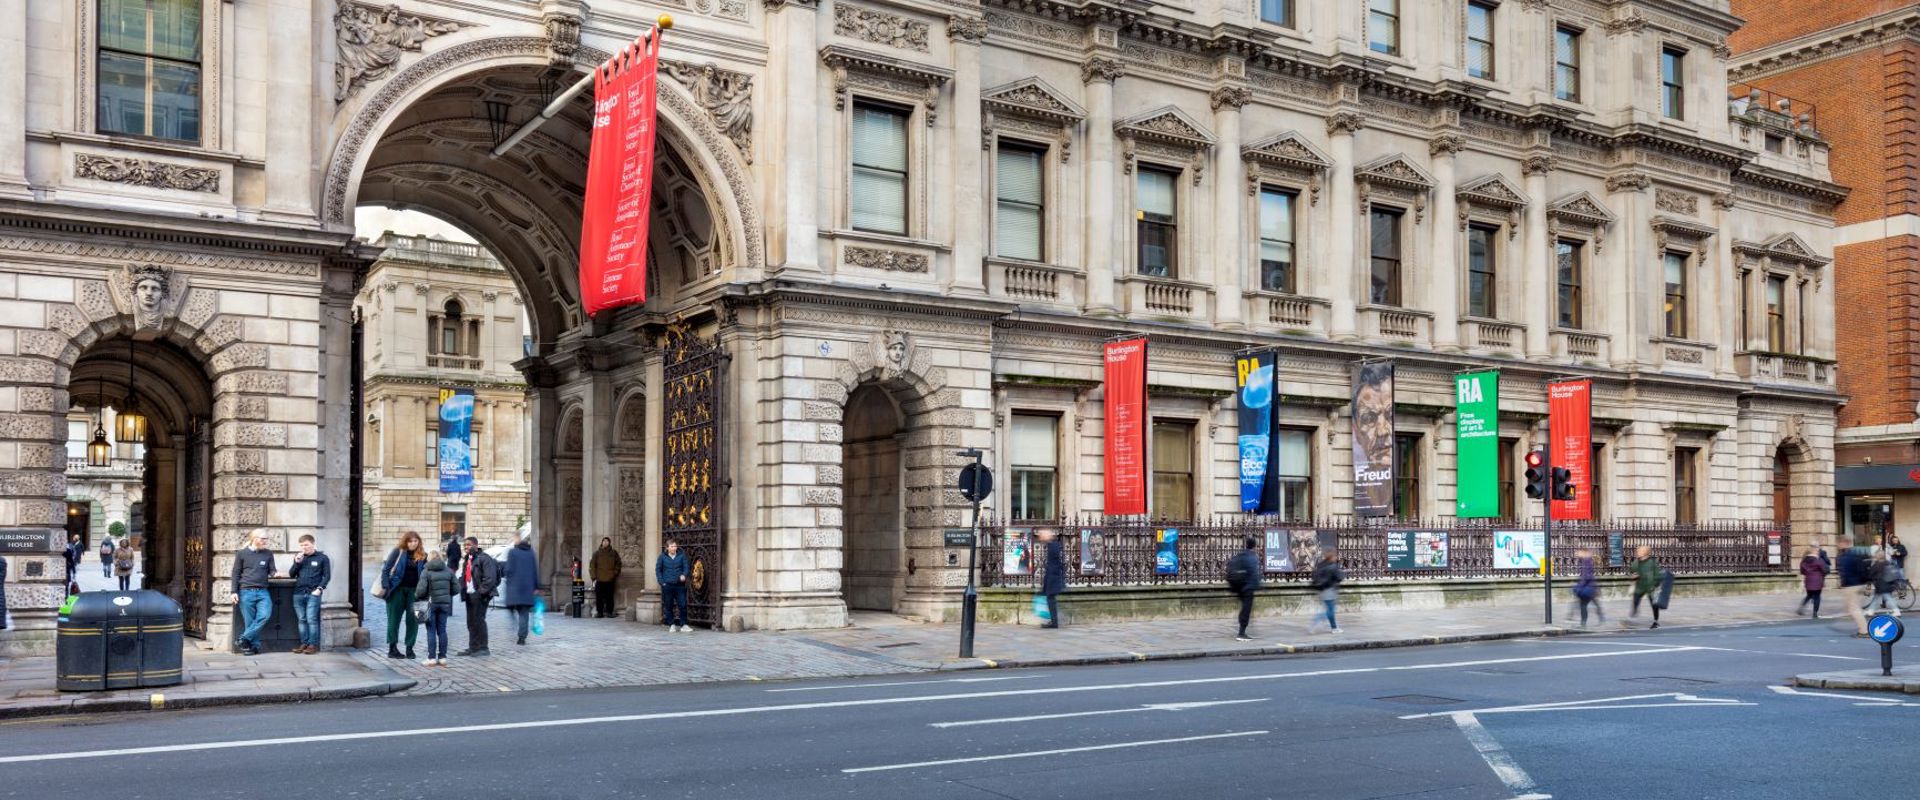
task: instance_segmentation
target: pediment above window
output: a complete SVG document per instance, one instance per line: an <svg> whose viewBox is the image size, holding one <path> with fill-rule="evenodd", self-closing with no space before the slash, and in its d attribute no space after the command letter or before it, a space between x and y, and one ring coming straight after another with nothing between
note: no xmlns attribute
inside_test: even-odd
<svg viewBox="0 0 1920 800"><path fill-rule="evenodd" d="M1471 203L1477 206L1495 207L1505 209L1520 209L1525 207L1530 201L1517 185L1498 172L1465 182L1456 191L1456 199L1464 204Z"/></svg>
<svg viewBox="0 0 1920 800"><path fill-rule="evenodd" d="M1832 262L1832 258L1825 258L1815 255L1811 247L1795 233L1785 233L1760 243L1736 240L1732 246L1738 261L1756 261L1767 260L1778 264L1814 268L1824 267Z"/></svg>
<svg viewBox="0 0 1920 800"><path fill-rule="evenodd" d="M920 64L877 53L836 45L830 45L820 50L822 63L832 71L836 110L844 110L850 93L856 87L865 92L925 106L927 124L931 126L936 117L940 90L955 74L948 69Z"/></svg>
<svg viewBox="0 0 1920 800"><path fill-rule="evenodd" d="M1677 217L1659 215L1652 218L1649 223L1655 234L1655 250L1665 251L1675 246L1698 253L1704 250L1706 242L1718 233L1718 229L1705 224ZM1705 259L1701 259L1701 263L1705 264Z"/></svg>
<svg viewBox="0 0 1920 800"><path fill-rule="evenodd" d="M1059 125L1071 125L1079 122L1087 116L1083 108L1039 77L1029 77L986 90L982 94L982 104L987 113L1023 117Z"/></svg>
<svg viewBox="0 0 1920 800"><path fill-rule="evenodd" d="M1242 157L1245 161L1303 172L1318 172L1327 169L1332 160L1296 130L1273 135L1247 144L1242 150Z"/></svg>
<svg viewBox="0 0 1920 800"><path fill-rule="evenodd" d="M1556 237L1569 230L1591 236L1597 254L1602 250L1606 233L1617 218L1589 192L1582 190L1565 195L1548 204L1547 210L1549 234Z"/></svg>
<svg viewBox="0 0 1920 800"><path fill-rule="evenodd" d="M1430 175L1402 154L1392 154L1361 165L1355 171L1355 179L1376 186L1423 193L1433 188L1434 180Z"/></svg>
<svg viewBox="0 0 1920 800"><path fill-rule="evenodd" d="M1215 143L1214 137L1197 121L1177 107L1169 105L1118 121L1115 125L1115 132L1119 135L1136 139L1192 149L1208 149Z"/></svg>

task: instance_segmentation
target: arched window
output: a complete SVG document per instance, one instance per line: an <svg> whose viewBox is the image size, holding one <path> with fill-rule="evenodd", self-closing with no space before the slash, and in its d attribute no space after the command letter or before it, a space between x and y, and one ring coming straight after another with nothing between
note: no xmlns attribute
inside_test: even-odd
<svg viewBox="0 0 1920 800"><path fill-rule="evenodd" d="M463 308L457 300L448 300L444 308L444 315L441 321L439 340L440 344L440 354L457 355L463 352L460 346Z"/></svg>

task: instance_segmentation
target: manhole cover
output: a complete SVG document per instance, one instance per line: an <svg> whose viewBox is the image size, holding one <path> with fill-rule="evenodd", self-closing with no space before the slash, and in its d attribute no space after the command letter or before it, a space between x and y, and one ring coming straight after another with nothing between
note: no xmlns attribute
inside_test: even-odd
<svg viewBox="0 0 1920 800"><path fill-rule="evenodd" d="M1405 694L1373 698L1380 701L1413 705L1435 705L1456 704L1464 701L1456 699L1430 695L1418 694Z"/></svg>
<svg viewBox="0 0 1920 800"><path fill-rule="evenodd" d="M1649 676L1620 679L1626 682L1633 682L1669 686L1687 687L1714 684L1718 681L1667 676Z"/></svg>

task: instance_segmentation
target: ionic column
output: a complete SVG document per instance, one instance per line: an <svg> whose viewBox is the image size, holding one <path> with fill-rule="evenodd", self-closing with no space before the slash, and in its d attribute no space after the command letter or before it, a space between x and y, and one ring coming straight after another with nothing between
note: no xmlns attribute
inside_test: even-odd
<svg viewBox="0 0 1920 800"><path fill-rule="evenodd" d="M1243 236L1243 222L1246 216L1242 191L1241 108L1253 99L1251 90L1238 86L1225 86L1214 90L1211 96L1217 139L1215 156L1213 229L1215 234L1212 283L1215 294L1215 321L1221 328L1242 328L1244 303L1242 292L1248 266L1247 255L1249 247Z"/></svg>
<svg viewBox="0 0 1920 800"><path fill-rule="evenodd" d="M1096 56L1082 65L1082 77L1087 87L1087 200L1085 228L1088 234L1085 270L1087 291L1086 311L1098 313L1117 313L1114 278L1118 269L1114 244L1117 237L1116 222L1122 216L1115 185L1113 114L1113 83L1125 70L1117 59Z"/></svg>
<svg viewBox="0 0 1920 800"><path fill-rule="evenodd" d="M1358 210L1354 181L1354 133L1364 126L1364 118L1356 112L1342 111L1331 115L1327 121L1330 160L1329 200L1332 223L1330 227L1326 282L1331 300L1331 333L1336 340L1357 338L1356 298L1360 296L1359 267L1356 263L1356 230Z"/></svg>
<svg viewBox="0 0 1920 800"><path fill-rule="evenodd" d="M1557 312L1553 305L1553 288L1555 279L1552 244L1549 238L1547 214L1547 176L1555 167L1554 157L1546 155L1533 155L1523 161L1524 190L1530 199L1525 211L1524 254L1521 274L1527 354L1530 358L1547 358L1550 354L1550 334Z"/></svg>
<svg viewBox="0 0 1920 800"><path fill-rule="evenodd" d="M1457 349L1459 345L1459 228L1457 224L1455 154L1464 148L1464 138L1453 134L1443 134L1430 142L1431 166L1435 182L1434 186L1429 307L1434 315L1432 342L1436 349Z"/></svg>

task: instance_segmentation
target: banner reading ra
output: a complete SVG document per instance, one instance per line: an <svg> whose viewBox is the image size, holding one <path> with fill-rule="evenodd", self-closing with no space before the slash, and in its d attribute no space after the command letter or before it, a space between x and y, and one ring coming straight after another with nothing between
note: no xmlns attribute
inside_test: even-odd
<svg viewBox="0 0 1920 800"><path fill-rule="evenodd" d="M1241 507L1244 513L1273 513L1277 499L1268 489L1269 481L1274 475L1272 468L1276 388L1276 351L1266 350L1236 356L1236 369L1238 389L1238 451L1240 462Z"/></svg>
<svg viewBox="0 0 1920 800"><path fill-rule="evenodd" d="M1105 415L1105 514L1112 516L1147 514L1146 479L1146 427L1147 338L1143 336L1107 342L1104 347L1105 381L1104 411Z"/></svg>
<svg viewBox="0 0 1920 800"><path fill-rule="evenodd" d="M594 114L582 220L579 282L583 303L589 316L617 307L645 302L648 228L655 139L657 72L661 33L657 28L650 36L631 45L595 71Z"/></svg>
<svg viewBox="0 0 1920 800"><path fill-rule="evenodd" d="M1490 518L1499 516L1499 476L1498 399L1499 372L1484 371L1456 375L1456 415L1458 492L1456 516L1460 518Z"/></svg>
<svg viewBox="0 0 1920 800"><path fill-rule="evenodd" d="M1552 382L1548 386L1549 426L1552 437L1551 465L1567 469L1574 497L1571 501L1551 501L1551 517L1556 520L1584 520L1592 517L1592 500L1589 496L1592 483L1591 434L1591 381L1586 379Z"/></svg>
<svg viewBox="0 0 1920 800"><path fill-rule="evenodd" d="M439 395L437 455L440 491L448 493L472 492L474 483L471 437L474 410L474 393L471 389L442 388Z"/></svg>

